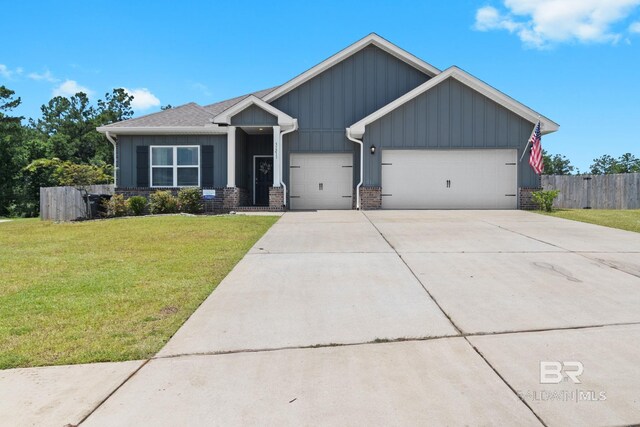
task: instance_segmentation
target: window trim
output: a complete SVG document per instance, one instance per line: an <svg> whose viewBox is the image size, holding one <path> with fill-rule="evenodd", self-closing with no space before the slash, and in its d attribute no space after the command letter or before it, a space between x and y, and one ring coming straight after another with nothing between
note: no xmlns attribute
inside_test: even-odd
<svg viewBox="0 0 640 427"><path fill-rule="evenodd" d="M178 173L177 174L179 168L197 168L198 172L197 171L198 180L197 187L201 187L201 145L149 145L149 183L151 188L173 188L194 187L194 185L177 185ZM198 156L198 160L197 165L178 165L177 148L197 148ZM153 172L154 168L171 168L173 175L173 185L169 186L163 185L154 185L153 180ZM153 148L172 148L173 164L171 165L153 165Z"/></svg>

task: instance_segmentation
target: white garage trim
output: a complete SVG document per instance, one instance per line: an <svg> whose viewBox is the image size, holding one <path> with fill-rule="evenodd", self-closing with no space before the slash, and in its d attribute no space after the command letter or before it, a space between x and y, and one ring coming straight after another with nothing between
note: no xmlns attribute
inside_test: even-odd
<svg viewBox="0 0 640 427"><path fill-rule="evenodd" d="M393 209L517 209L517 178L518 174L517 157L517 149L460 149L438 150L386 150L382 150L382 208Z"/></svg>
<svg viewBox="0 0 640 427"><path fill-rule="evenodd" d="M313 209L352 209L353 189L353 153L291 153L290 158L290 209L306 210Z"/></svg>

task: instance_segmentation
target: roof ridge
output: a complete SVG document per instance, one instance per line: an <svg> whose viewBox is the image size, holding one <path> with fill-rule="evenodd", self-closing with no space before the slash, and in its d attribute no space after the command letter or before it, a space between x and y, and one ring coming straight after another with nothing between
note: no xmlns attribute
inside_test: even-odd
<svg viewBox="0 0 640 427"><path fill-rule="evenodd" d="M227 102L238 99L238 102L241 101L247 97L253 95L257 94L255 93L266 92L257 98L261 99L280 86L281 85L277 85L272 87L255 91L238 96L222 100L209 104L202 106L205 108L222 103Z"/></svg>
<svg viewBox="0 0 640 427"><path fill-rule="evenodd" d="M195 102L190 102L179 107L183 107L191 105L195 107L199 110L209 115L213 115L212 116L214 115L211 113L202 106L198 104ZM178 108L177 106L176 108ZM164 111L166 111L165 109Z"/></svg>

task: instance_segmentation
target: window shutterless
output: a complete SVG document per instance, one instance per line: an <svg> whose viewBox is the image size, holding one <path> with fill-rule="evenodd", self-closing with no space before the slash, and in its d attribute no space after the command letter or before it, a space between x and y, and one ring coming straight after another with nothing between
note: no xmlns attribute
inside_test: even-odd
<svg viewBox="0 0 640 427"><path fill-rule="evenodd" d="M151 187L173 187L200 186L200 146L150 146L150 161Z"/></svg>

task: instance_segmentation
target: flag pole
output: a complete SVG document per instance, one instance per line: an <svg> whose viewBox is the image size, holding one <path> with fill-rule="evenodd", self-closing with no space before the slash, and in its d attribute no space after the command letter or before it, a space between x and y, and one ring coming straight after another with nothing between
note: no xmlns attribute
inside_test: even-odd
<svg viewBox="0 0 640 427"><path fill-rule="evenodd" d="M537 128L538 123L540 123L540 116L538 116L538 122L535 124L530 136L524 149L521 157L519 161L521 164L522 160L527 152L527 148L528 148L532 138L535 132L536 126Z"/></svg>

